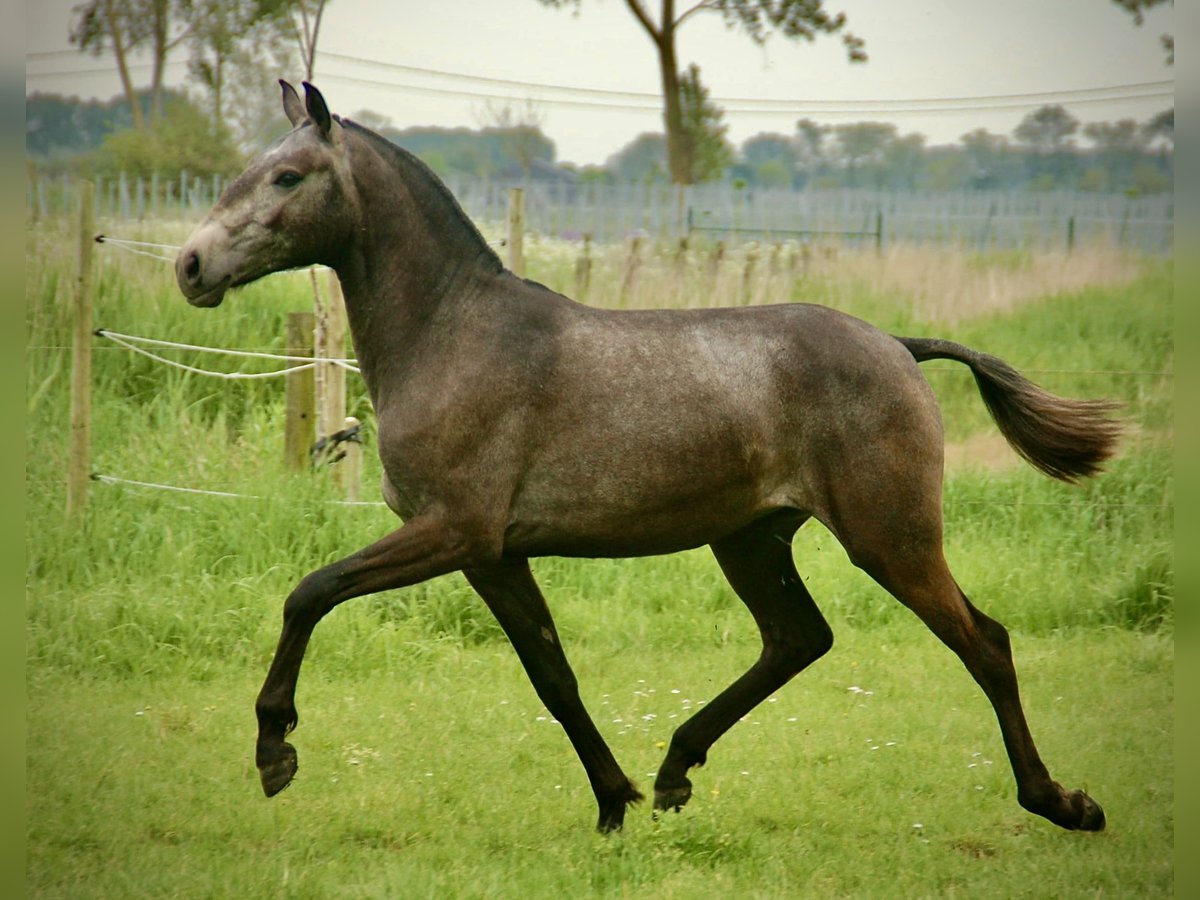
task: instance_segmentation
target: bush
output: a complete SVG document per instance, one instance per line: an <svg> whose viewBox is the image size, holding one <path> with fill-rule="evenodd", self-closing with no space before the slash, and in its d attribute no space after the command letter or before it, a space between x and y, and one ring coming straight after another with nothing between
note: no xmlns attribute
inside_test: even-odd
<svg viewBox="0 0 1200 900"><path fill-rule="evenodd" d="M228 129L222 123L215 131L207 115L194 104L182 98L170 98L167 103L162 118L144 131L124 130L108 134L96 154L96 168L101 173L114 175L122 171L132 177L148 178L155 173L186 171L196 176L231 175L242 169L243 161Z"/></svg>

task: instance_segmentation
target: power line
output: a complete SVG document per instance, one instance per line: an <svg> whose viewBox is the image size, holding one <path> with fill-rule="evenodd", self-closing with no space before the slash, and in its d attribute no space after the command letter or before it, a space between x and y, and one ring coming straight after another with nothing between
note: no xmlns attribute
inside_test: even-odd
<svg viewBox="0 0 1200 900"><path fill-rule="evenodd" d="M911 98L887 100L861 100L847 99L794 101L739 97L715 97L712 101L728 107L775 107L786 104L790 107L798 103L811 107L830 106L849 110L861 106L875 108L893 105L912 106L916 105L965 104L980 104L1018 102L1022 105L1057 100L1071 102L1094 100L1138 99L1149 91L1158 96L1165 93L1173 94L1174 80L1163 80L1094 87L991 95ZM657 93L624 91L534 82L459 73L351 56L334 52L318 51L318 57L357 65L499 87L512 87L616 99L661 103L661 95ZM1133 91L1132 96L1123 96Z"/></svg>
<svg viewBox="0 0 1200 900"><path fill-rule="evenodd" d="M713 98L728 115L796 116L808 115L894 115L1016 110L1057 103L1070 106L1110 104L1129 101L1174 99L1174 83L1171 79L1087 88L1006 94L869 100L841 99L828 100L812 99L782 100L755 98ZM329 52L319 52L319 57L333 61L425 77L443 78L494 89L480 90L451 85L441 86L331 72L323 75L322 79L396 91L471 99L511 100L513 95L496 91L517 89L536 92L535 102L565 108L657 113L661 112L661 94L624 91L533 82L457 73L360 58ZM110 67L27 73L27 79L76 77L114 74ZM27 58L48 57L77 51L48 51L37 54L27 54ZM151 64L134 63L129 67L136 70L151 69ZM167 66L186 65L181 61L168 61Z"/></svg>
<svg viewBox="0 0 1200 900"><path fill-rule="evenodd" d="M734 115L751 114L768 116L839 115L855 115L876 114L889 115L972 112L984 110L1031 109L1055 101L1069 106L1110 104L1116 102L1143 100L1174 100L1173 90L1152 90L1138 93L1069 97L1052 93L1027 95L1029 99L1013 102L985 102L986 98L962 98L962 103L952 103L951 99L932 101L826 101L800 100L790 103L783 101L769 101L770 105L750 106L716 100L725 113ZM404 92L420 93L471 99L512 100L512 94L477 91L368 78L329 72L322 79ZM653 102L635 103L553 97L532 97L533 101L559 107L657 113L661 111L661 100L653 95L644 95L654 98Z"/></svg>

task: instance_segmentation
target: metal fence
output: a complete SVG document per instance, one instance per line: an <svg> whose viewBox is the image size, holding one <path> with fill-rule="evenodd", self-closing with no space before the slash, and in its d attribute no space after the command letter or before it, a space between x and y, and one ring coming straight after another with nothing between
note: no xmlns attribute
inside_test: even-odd
<svg viewBox="0 0 1200 900"><path fill-rule="evenodd" d="M863 242L880 247L898 243L956 245L977 249L1069 248L1075 244L1100 240L1150 254L1170 253L1175 239L1173 194L1134 196L1067 191L1049 192L1015 191L913 192L837 189L806 190L741 188L723 184L678 188L661 184L612 185L534 182L521 184L496 180L451 178L448 185L466 211L485 230L504 223L510 187L523 186L526 227L532 233L573 241L588 236L598 242L620 241L634 234L671 242L690 231L729 241ZM220 177L198 178L185 173L167 178L96 178L97 216L121 221L163 218L193 218L209 208L226 184ZM75 194L71 177L33 177L27 181L27 212L31 220L71 210Z"/></svg>

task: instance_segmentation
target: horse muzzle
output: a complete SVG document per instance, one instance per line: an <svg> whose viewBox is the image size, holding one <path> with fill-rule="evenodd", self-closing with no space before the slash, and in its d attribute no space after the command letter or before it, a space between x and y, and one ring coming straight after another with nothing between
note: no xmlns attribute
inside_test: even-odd
<svg viewBox="0 0 1200 900"><path fill-rule="evenodd" d="M190 305L201 307L214 307L220 304L233 280L233 275L228 269L228 253L222 254L218 247L218 231L211 223L199 227L188 239L178 253L175 263L175 272L179 288Z"/></svg>

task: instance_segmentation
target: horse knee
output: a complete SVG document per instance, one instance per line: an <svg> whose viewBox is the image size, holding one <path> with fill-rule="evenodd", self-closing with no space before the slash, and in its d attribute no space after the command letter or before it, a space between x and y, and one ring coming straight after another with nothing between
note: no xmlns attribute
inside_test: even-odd
<svg viewBox="0 0 1200 900"><path fill-rule="evenodd" d="M315 612L316 618L320 618L319 610L326 604L337 589L336 575L327 567L310 573L303 578L286 598L283 608L284 623L298 623L312 619Z"/></svg>

